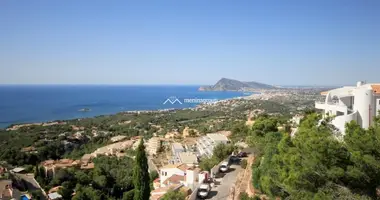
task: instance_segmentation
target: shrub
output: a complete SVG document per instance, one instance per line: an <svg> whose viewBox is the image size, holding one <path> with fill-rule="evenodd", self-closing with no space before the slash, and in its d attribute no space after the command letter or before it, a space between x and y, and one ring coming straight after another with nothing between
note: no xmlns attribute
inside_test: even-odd
<svg viewBox="0 0 380 200"><path fill-rule="evenodd" d="M241 159L241 167L244 169L246 169L247 165L247 160L243 159L242 161Z"/></svg>

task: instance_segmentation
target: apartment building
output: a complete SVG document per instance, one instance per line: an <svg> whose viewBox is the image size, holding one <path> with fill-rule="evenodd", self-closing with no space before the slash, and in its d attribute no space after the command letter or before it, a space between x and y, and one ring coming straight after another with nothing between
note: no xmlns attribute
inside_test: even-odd
<svg viewBox="0 0 380 200"><path fill-rule="evenodd" d="M198 139L197 144L197 149L200 156L205 156L209 157L212 156L214 147L219 144L221 143L225 144L229 143L229 142L228 138L224 135L219 133L211 133L213 134L208 134Z"/></svg>
<svg viewBox="0 0 380 200"><path fill-rule="evenodd" d="M320 94L326 96L324 102L315 102L315 108L324 110L324 116L330 116L334 117L331 123L344 134L345 132L345 124L353 120L357 122L362 128L366 128L370 127L373 122L373 118L379 115L380 109L380 83L376 83L368 84L361 81L357 82L356 86L347 86L340 88L334 89Z"/></svg>
<svg viewBox="0 0 380 200"><path fill-rule="evenodd" d="M43 166L45 170L45 173L47 176L54 177L56 173L59 169L64 169L68 168L75 167L85 170L86 169L92 169L95 167L93 162L91 160L92 156L89 154L85 154L82 158L81 160L62 159L60 160L47 160L41 163L41 166Z"/></svg>
<svg viewBox="0 0 380 200"><path fill-rule="evenodd" d="M157 153L161 147L161 142L160 138L156 137L153 137L149 139L146 144L146 149L149 155L157 155Z"/></svg>

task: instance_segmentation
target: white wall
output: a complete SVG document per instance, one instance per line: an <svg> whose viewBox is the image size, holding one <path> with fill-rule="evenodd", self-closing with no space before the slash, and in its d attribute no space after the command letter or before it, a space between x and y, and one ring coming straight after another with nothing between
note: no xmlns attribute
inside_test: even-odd
<svg viewBox="0 0 380 200"><path fill-rule="evenodd" d="M334 118L331 123L336 127L343 133L345 132L345 124L351 122L352 120L357 121L357 111L354 112L348 115L339 116Z"/></svg>
<svg viewBox="0 0 380 200"><path fill-rule="evenodd" d="M376 114L375 112L376 116L379 116L380 115L379 111L380 113L380 97L376 97L375 102L376 106L375 104L376 110L375 108L376 112Z"/></svg>
<svg viewBox="0 0 380 200"><path fill-rule="evenodd" d="M368 128L370 123L371 120L372 122L373 113L369 111L369 106L374 104L373 103L373 93L371 89L360 88L355 90L355 99L354 110L358 110L358 124L360 124L362 128ZM371 109L374 110L374 108Z"/></svg>
<svg viewBox="0 0 380 200"><path fill-rule="evenodd" d="M197 181L198 174L197 171L193 170L186 170L186 181L185 185L188 187L193 188L191 187L197 184L196 180Z"/></svg>
<svg viewBox="0 0 380 200"><path fill-rule="evenodd" d="M163 182L168 178L175 174L178 175L184 176L186 174L183 171L177 168L169 168L167 169L161 169L159 174L161 187L164 187L163 184L164 186Z"/></svg>

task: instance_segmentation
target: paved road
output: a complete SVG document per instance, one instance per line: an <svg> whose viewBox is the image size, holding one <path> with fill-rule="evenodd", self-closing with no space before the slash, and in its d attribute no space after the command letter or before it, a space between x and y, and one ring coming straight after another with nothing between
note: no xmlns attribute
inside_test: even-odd
<svg viewBox="0 0 380 200"><path fill-rule="evenodd" d="M224 200L228 198L230 191L231 187L235 184L237 177L238 173L243 169L239 166L241 165L233 165L230 167L230 171L224 175L225 176L221 178L217 178L216 181L217 182L216 186L212 188L207 199L214 200Z"/></svg>
<svg viewBox="0 0 380 200"><path fill-rule="evenodd" d="M26 183L29 191L38 190L40 190L46 197L46 194L35 180L33 174L25 174L15 173L15 175L24 180Z"/></svg>

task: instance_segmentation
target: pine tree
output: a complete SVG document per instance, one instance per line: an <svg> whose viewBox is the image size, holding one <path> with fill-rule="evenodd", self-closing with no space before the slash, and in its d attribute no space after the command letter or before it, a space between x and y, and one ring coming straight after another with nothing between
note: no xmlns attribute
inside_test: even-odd
<svg viewBox="0 0 380 200"><path fill-rule="evenodd" d="M137 153L135 159L135 164L133 172L133 179L135 188L134 191L134 200L149 200L150 196L150 178L148 168L148 164L147 157L145 152L145 148L143 143L143 139L141 139L139 145L137 149Z"/></svg>
<svg viewBox="0 0 380 200"><path fill-rule="evenodd" d="M34 176L35 178L39 177L39 174L40 170L37 164L35 166Z"/></svg>

